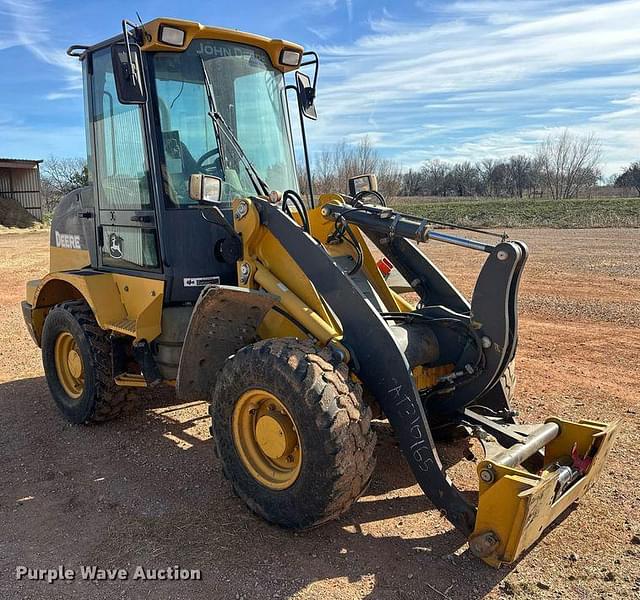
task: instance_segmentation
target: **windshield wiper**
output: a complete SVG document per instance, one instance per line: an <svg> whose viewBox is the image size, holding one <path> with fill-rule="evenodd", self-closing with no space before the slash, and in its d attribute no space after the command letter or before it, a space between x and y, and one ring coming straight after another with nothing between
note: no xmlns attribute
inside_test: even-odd
<svg viewBox="0 0 640 600"><path fill-rule="evenodd" d="M223 132L240 157L250 179L258 195L269 195L270 189L266 182L262 179L242 148L238 140L231 129L226 122L222 115L218 112L213 89L203 58L199 57L204 75L205 88L209 105L209 116L211 117L218 140L220 151L222 151L222 141L220 133Z"/></svg>

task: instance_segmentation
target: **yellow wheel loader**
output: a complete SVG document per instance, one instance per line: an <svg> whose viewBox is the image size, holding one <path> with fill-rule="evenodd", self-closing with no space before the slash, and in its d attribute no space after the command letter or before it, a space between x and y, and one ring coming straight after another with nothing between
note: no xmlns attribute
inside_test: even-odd
<svg viewBox="0 0 640 600"><path fill-rule="evenodd" d="M115 417L143 388L159 391L170 384L181 401L208 399L212 421L211 432L222 468L240 498L257 514L283 527L308 528L341 514L363 493L373 474L376 441L371 418L388 418L404 455L425 495L468 538L472 552L493 566L514 560L595 481L611 444L616 426L587 420L573 422L553 417L538 425L520 424L511 405L514 381L513 365L518 338L517 291L528 252L525 244L498 236L491 243L449 233L435 222L388 208L372 174L352 178L348 194L313 195L304 118L314 118L318 57L295 43L173 19L159 19L139 26L123 20L121 34L93 46L72 46L67 53L82 61L90 185L64 196L51 222L51 273L28 284L23 310L26 325L40 348L50 392L62 415L72 423L95 423ZM479 490L477 506L460 493L443 470L433 439L456 432L480 438L486 455L478 465ZM422 251L425 242L453 244L487 255L469 302ZM304 199L298 192L288 99L299 116L309 189ZM414 305L402 294L409 290L419 299Z"/></svg>

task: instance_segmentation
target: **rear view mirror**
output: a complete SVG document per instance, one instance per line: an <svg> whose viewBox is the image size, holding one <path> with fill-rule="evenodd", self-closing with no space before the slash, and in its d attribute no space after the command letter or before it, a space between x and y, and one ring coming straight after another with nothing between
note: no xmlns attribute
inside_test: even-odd
<svg viewBox="0 0 640 600"><path fill-rule="evenodd" d="M219 205L222 192L222 181L219 177L201 174L191 174L189 184L189 193L191 198L201 203Z"/></svg>
<svg viewBox="0 0 640 600"><path fill-rule="evenodd" d="M377 178L375 174L364 174L353 177L348 180L349 190L349 196L355 197L358 193L366 191L378 191Z"/></svg>
<svg viewBox="0 0 640 600"><path fill-rule="evenodd" d="M317 112L314 104L316 91L311 82L311 79L305 74L298 70L295 74L298 99L301 111L305 117L315 120L317 119Z"/></svg>
<svg viewBox="0 0 640 600"><path fill-rule="evenodd" d="M123 104L141 104L145 103L147 98L143 75L141 51L139 46L130 42L126 44L114 44L112 47L112 61L117 93L119 101Z"/></svg>

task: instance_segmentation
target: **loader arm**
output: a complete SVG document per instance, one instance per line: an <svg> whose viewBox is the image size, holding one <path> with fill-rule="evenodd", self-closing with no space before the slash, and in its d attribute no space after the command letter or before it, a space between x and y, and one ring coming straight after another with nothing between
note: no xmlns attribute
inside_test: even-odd
<svg viewBox="0 0 640 600"><path fill-rule="evenodd" d="M449 393L440 393L429 399L428 410L442 419L454 415L495 386L515 355L517 340L517 293L528 251L524 242L502 241L496 245L463 238L431 229L427 220L396 212L389 209L368 206L360 210L327 203L322 209L328 218L337 219L343 218L356 225L367 234L382 252L391 256L405 278L413 284L423 307L419 312L425 315L436 317L447 315L469 323L483 345L483 366L475 365L462 384L454 386ZM410 240L424 243L430 239L438 240L488 254L476 283L471 302L467 302L454 286ZM452 340L444 351L456 358L456 372L470 371L476 349L470 347L460 355L456 341ZM446 337L440 344L447 345Z"/></svg>
<svg viewBox="0 0 640 600"><path fill-rule="evenodd" d="M234 225L243 239L244 255L237 265L241 285L261 288L280 297L279 308L298 324L299 334L311 336L317 343L333 345L365 387L375 398L397 434L401 450L425 495L460 532L469 537L470 550L493 567L514 560L539 538L543 530L590 487L599 473L617 427L589 421L571 422L552 418L542 425L518 425L500 379L515 355L518 336L517 291L528 252L524 243L502 240L494 245L431 229L429 221L375 206L349 207L335 197L325 196L309 220L313 226L308 234L297 219L262 198L234 201ZM363 287L363 274L372 279L370 254L361 263L362 274L349 269L334 246L333 225L346 223L354 228L360 241L364 233L395 264L421 298L416 309L387 295L384 304ZM478 464L479 498L478 507L468 502L444 471L434 441L434 431L449 425L464 427L482 440L486 459ZM469 303L414 243L429 240L458 245L488 254ZM397 321L422 324L455 323L454 330L431 331L425 338L437 340L427 359L438 374L425 389L418 389L413 346L397 334ZM277 328L265 328L262 335L278 336ZM385 312L394 301L401 313ZM419 327L413 335L421 336Z"/></svg>
<svg viewBox="0 0 640 600"><path fill-rule="evenodd" d="M263 200L253 199L263 225L269 229L298 264L336 314L344 330L342 342L350 352L353 370L369 390L374 392L392 426L396 430L403 453L423 491L457 528L466 535L470 535L475 523L475 508L469 504L445 474L432 437L428 420L406 359L386 324L349 278L335 263L320 244L300 228L297 223L276 207ZM386 348L384 353L379 353L378 348Z"/></svg>

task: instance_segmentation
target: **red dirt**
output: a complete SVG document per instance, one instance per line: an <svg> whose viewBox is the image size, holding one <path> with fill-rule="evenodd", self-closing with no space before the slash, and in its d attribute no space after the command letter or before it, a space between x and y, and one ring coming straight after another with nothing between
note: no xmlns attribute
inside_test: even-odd
<svg viewBox="0 0 640 600"><path fill-rule="evenodd" d="M119 421L92 428L68 426L57 414L42 375L39 353L25 330L19 308L25 281L47 272L47 233L0 235L0 403L4 418L1 462L0 517L4 532L0 541L0 598L112 598L116 597L211 598L502 598L640 598L640 545L631 542L640 532L640 403L639 399L640 319L640 230L522 230L515 234L533 249L521 291L522 314L518 366L519 385L517 406L524 421L539 421L550 415L622 421L621 432L600 480L576 509L546 535L517 564L495 571L469 555L465 541L420 493L386 425L379 424L378 464L370 490L342 519L300 535L272 527L251 514L231 492L210 444L204 403L191 403L175 406L147 403ZM126 568L179 566L203 570L200 582L16 582L16 565L48 569L60 564ZM476 254L430 242L426 250L467 294L482 260ZM473 462L463 461L450 470L465 488L473 483ZM445 458L460 457L461 447L444 447Z"/></svg>

